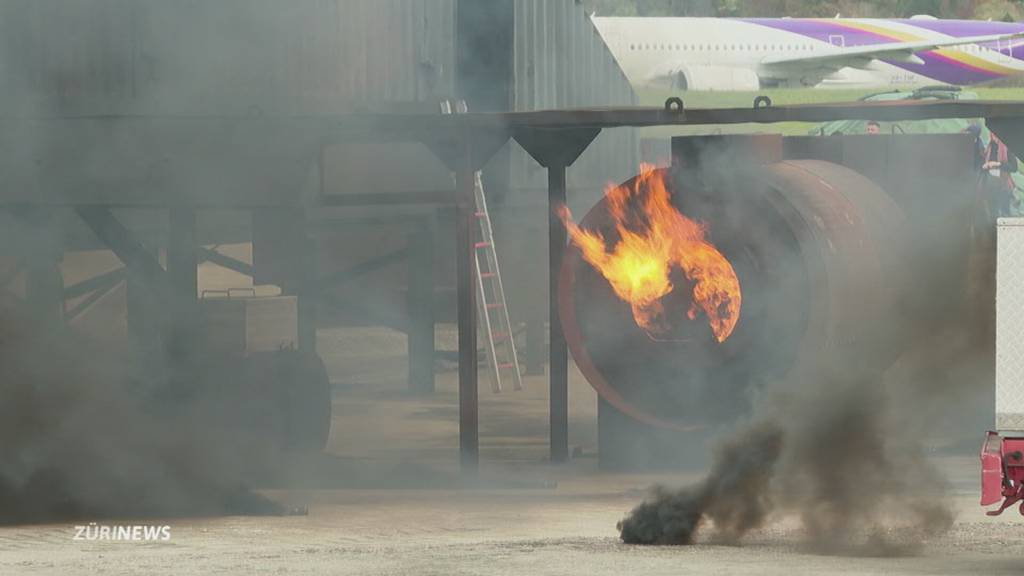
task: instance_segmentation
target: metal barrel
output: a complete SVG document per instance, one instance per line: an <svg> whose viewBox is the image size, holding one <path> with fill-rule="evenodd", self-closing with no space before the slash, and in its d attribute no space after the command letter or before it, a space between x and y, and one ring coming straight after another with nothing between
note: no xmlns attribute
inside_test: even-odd
<svg viewBox="0 0 1024 576"><path fill-rule="evenodd" d="M746 167L734 164L729 174L710 174L692 170L661 169L670 184L673 201L683 214L706 224L710 241L728 258L740 280L744 301L734 333L720 344L707 331L694 326L683 340L654 341L634 323L629 305L616 296L605 279L581 258L576 246L568 246L560 280L559 311L569 347L580 370L602 398L623 413L645 424L686 431L743 415L755 389L774 379L855 376L882 370L896 358L906 338L897 303L907 287L902 245L903 213L891 198L869 179L843 166L818 160L790 160ZM617 237L604 199L581 220L583 228L601 231L609 242ZM686 315L686 298L665 298L670 314Z"/></svg>

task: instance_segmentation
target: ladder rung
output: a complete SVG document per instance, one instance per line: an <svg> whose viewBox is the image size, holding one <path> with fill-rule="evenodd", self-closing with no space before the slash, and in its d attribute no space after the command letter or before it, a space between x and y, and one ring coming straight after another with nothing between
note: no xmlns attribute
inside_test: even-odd
<svg viewBox="0 0 1024 576"><path fill-rule="evenodd" d="M483 218L487 216L488 215L484 212L479 211L475 212L475 216L478 218Z"/></svg>
<svg viewBox="0 0 1024 576"><path fill-rule="evenodd" d="M514 367L514 363L503 363L497 365L498 369L510 369Z"/></svg>
<svg viewBox="0 0 1024 576"><path fill-rule="evenodd" d="M475 242L474 247L478 249L481 248L489 247L491 246L490 242Z"/></svg>
<svg viewBox="0 0 1024 576"><path fill-rule="evenodd" d="M487 309L498 309L502 307L502 305L499 301L494 303L487 303L486 306Z"/></svg>
<svg viewBox="0 0 1024 576"><path fill-rule="evenodd" d="M505 340L509 333L501 331L496 331L491 333L492 338L495 342L499 342Z"/></svg>
<svg viewBox="0 0 1024 576"><path fill-rule="evenodd" d="M484 272L480 273L480 278L491 278L496 276L497 274L493 272Z"/></svg>

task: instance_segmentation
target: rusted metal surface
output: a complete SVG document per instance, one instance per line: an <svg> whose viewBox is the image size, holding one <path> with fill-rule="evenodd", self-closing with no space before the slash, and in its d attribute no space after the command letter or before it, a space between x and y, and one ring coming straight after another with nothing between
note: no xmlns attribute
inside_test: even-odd
<svg viewBox="0 0 1024 576"><path fill-rule="evenodd" d="M586 106L634 106L638 100L631 86L589 18L585 6L573 0L515 0L514 89L512 110L522 112L559 108L574 108ZM567 175L567 186L575 191L583 189L592 194L587 203L594 201L608 182L622 180L630 176L636 168L636 137L633 130L604 133L586 151ZM544 188L545 174L523 150L513 145L511 152L511 189Z"/></svg>
<svg viewBox="0 0 1024 576"><path fill-rule="evenodd" d="M900 305L908 323L921 327L931 326L931 331L939 331L956 322L976 324L971 315L988 316L993 302L993 296L965 299L964 295L972 292L968 287L985 275L973 274L968 270L972 241L972 229L977 226L979 174L975 168L974 138L968 134L932 134L876 135L857 134L825 137L803 136L783 138L787 159L818 159L841 164L871 179L889 194L907 215L902 245L911 283L916 283ZM911 294L927 294L928 298L910 297Z"/></svg>
<svg viewBox="0 0 1024 576"><path fill-rule="evenodd" d="M569 347L581 371L605 401L638 421L664 428L687 430L739 414L751 387L768 378L819 376L821 371L866 370L886 363L897 348L891 339L898 334L889 321L898 283L892 245L903 219L900 209L870 180L844 167L824 162L808 160L772 163L740 175L703 174L704 186L684 175L673 181L678 203L685 214L708 223L712 242L729 258L742 282L744 305L734 334L722 344L697 339L669 342L652 342L633 322L628 305L618 300L602 278L581 260L575 247L567 248L559 294L561 317ZM585 228L611 231L603 200L581 222Z"/></svg>

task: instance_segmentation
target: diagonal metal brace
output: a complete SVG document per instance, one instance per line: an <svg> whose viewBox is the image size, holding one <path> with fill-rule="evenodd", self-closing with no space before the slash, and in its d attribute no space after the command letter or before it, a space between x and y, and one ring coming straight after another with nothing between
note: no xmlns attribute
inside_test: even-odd
<svg viewBox="0 0 1024 576"><path fill-rule="evenodd" d="M138 278L155 289L162 296L166 296L166 272L159 262L113 214L108 208L100 206L79 206L75 210L93 232L127 266L128 274Z"/></svg>
<svg viewBox="0 0 1024 576"><path fill-rule="evenodd" d="M251 264L224 254L216 250L200 246L197 250L199 260L210 262L214 264L250 277L254 275L254 270Z"/></svg>

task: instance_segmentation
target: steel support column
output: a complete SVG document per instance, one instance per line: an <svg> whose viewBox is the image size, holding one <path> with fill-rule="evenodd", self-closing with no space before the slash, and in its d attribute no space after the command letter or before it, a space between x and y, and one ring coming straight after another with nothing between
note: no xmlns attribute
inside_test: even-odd
<svg viewBox="0 0 1024 576"><path fill-rule="evenodd" d="M176 366L176 361L185 360L192 356L197 347L196 339L200 334L198 314L198 280L197 276L198 256L196 241L196 215L193 208L176 207L169 210L169 222L166 258L166 272L169 294L169 309L165 308L166 326L165 348L169 360Z"/></svg>
<svg viewBox="0 0 1024 576"><path fill-rule="evenodd" d="M297 299L297 326L298 350L310 353L316 353L317 335L317 312L320 295L318 279L318 258L316 241L309 237L305 224L302 226L300 243L301 253L296 255L300 263L299 278L299 284L296 291Z"/></svg>
<svg viewBox="0 0 1024 576"><path fill-rule="evenodd" d="M64 290L63 279L58 263L59 258L49 254L32 256L25 268L26 278L25 300L33 319L51 325L57 325L63 318Z"/></svg>
<svg viewBox="0 0 1024 576"><path fill-rule="evenodd" d="M475 172L467 154L456 170L456 273L459 362L460 463L464 472L474 473L478 470L479 450L478 375L477 322L476 293L474 276L475 270L475 231L476 225L474 198Z"/></svg>
<svg viewBox="0 0 1024 576"><path fill-rule="evenodd" d="M25 251L19 258L18 268L23 269L25 274L25 294L24 303L30 315L38 324L53 327L58 326L64 316L64 284L59 264L63 255L62 235L53 210L42 206L21 206L12 210L12 214L25 226L30 235L22 247Z"/></svg>
<svg viewBox="0 0 1024 576"><path fill-rule="evenodd" d="M566 181L566 170L600 133L600 128L585 127L581 128L557 129L541 128L517 130L515 140L540 164L548 169L549 283L549 392L550 458L552 462L564 462L569 458L568 435L568 350L560 322L558 304L558 284L563 255L567 240L567 233L555 209L567 204Z"/></svg>
<svg viewBox="0 0 1024 576"><path fill-rule="evenodd" d="M421 133L421 140L456 176L456 244L455 248L458 328L459 364L460 463L464 473L475 475L478 469L479 445L477 322L475 268L475 239L478 222L476 217L474 192L475 174L510 138L505 126L494 126L475 129L466 119L466 115L437 116L449 126L450 130L428 131Z"/></svg>
<svg viewBox="0 0 1024 576"><path fill-rule="evenodd" d="M557 213L557 209L566 204L566 166L562 164L552 164L548 166L549 266L549 385L550 458L552 462L565 462L568 458L568 351L559 316L558 303L558 283L567 237L566 230Z"/></svg>
<svg viewBox="0 0 1024 576"><path fill-rule="evenodd" d="M407 333L408 359L408 384L410 392L418 394L431 394L435 390L434 367L435 345L434 285L434 235L433 218L426 218L408 237L406 254L408 263L408 313L409 323Z"/></svg>

